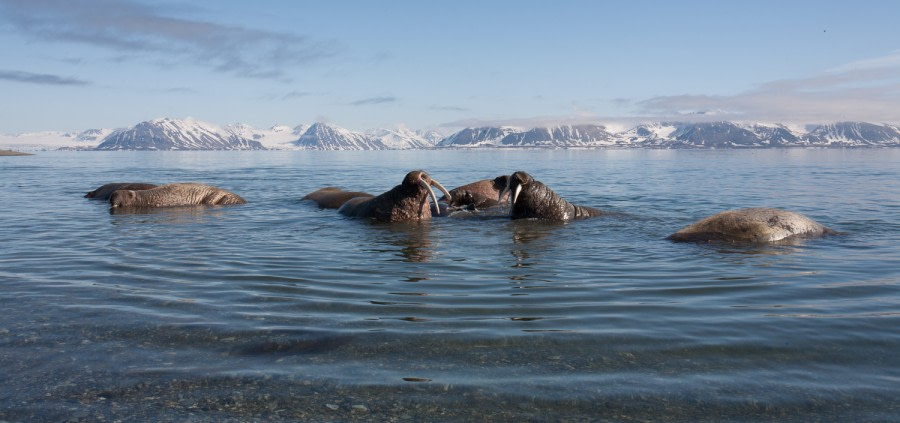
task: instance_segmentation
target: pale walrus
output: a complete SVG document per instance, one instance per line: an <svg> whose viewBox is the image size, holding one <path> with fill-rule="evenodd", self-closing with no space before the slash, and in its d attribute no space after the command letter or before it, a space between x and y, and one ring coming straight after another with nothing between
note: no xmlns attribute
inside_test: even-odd
<svg viewBox="0 0 900 423"><path fill-rule="evenodd" d="M325 187L310 193L303 197L301 200L307 200L315 202L320 208L333 209L339 208L347 201L353 198L361 197L370 198L375 196L366 192L346 191L336 187Z"/></svg>
<svg viewBox="0 0 900 423"><path fill-rule="evenodd" d="M148 183L109 183L103 185L96 189L87 193L84 197L104 201L108 201L113 192L120 189L131 190L144 190L157 187L157 185Z"/></svg>
<svg viewBox="0 0 900 423"><path fill-rule="evenodd" d="M467 209L475 209L479 210L495 206L504 201L507 197L498 195L507 187L509 175L503 175L493 179L487 179L478 181L455 188L449 191L452 196L452 201L448 201L446 196L441 197L440 201L446 202L452 207Z"/></svg>
<svg viewBox="0 0 900 423"><path fill-rule="evenodd" d="M111 207L116 208L132 207L143 208L200 205L220 205L245 204L246 200L230 191L199 183L173 183L146 190L118 190L111 195L110 200Z"/></svg>
<svg viewBox="0 0 900 423"><path fill-rule="evenodd" d="M510 217L514 219L533 218L558 221L563 221L600 216L603 211L590 207L573 205L558 195L548 187L523 171L518 171L510 175L507 185L498 197L498 202L506 193L511 193L510 198L511 205L510 212Z"/></svg>
<svg viewBox="0 0 900 423"><path fill-rule="evenodd" d="M408 173L401 184L382 194L371 198L358 197L349 200L342 205L337 212L352 217L366 217L382 222L397 222L427 220L432 218L433 213L429 200L429 196L437 207L437 199L431 187L436 185L447 197L452 199L452 195L439 183L431 178L425 171L417 170Z"/></svg>
<svg viewBox="0 0 900 423"><path fill-rule="evenodd" d="M673 241L680 242L703 242L720 241L736 243L767 243L803 237L815 237L834 232L815 221L801 214L772 208L748 208L722 212L703 219L683 228L667 238Z"/></svg>

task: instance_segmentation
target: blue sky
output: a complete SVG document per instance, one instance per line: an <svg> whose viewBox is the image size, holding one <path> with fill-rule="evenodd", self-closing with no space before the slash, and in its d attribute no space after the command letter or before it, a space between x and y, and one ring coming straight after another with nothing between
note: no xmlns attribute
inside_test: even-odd
<svg viewBox="0 0 900 423"><path fill-rule="evenodd" d="M326 121L355 130L402 125L415 129L452 129L485 124L539 125L543 124L681 119L722 119L796 123L812 123L854 120L900 123L900 1L825 2L813 1L519 1L274 1L0 0L0 94L0 133L123 127L158 117L192 117L220 124L242 122L258 127Z"/></svg>

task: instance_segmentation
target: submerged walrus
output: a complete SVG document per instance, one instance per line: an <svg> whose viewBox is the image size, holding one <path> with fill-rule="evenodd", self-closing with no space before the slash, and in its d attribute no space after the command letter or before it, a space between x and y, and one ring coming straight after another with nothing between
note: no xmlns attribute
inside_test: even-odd
<svg viewBox="0 0 900 423"><path fill-rule="evenodd" d="M563 221L600 216L603 212L601 210L590 207L573 205L558 195L548 187L523 171L518 171L509 176L508 184L500 194L497 201L501 200L506 193L511 193L510 199L511 203L510 215L511 219L535 218L548 220Z"/></svg>
<svg viewBox="0 0 900 423"><path fill-rule="evenodd" d="M157 187L157 184L143 183L109 183L103 185L96 189L87 193L84 197L104 201L108 201L113 192L121 189L128 190L144 190Z"/></svg>
<svg viewBox="0 0 900 423"><path fill-rule="evenodd" d="M143 208L200 205L220 205L245 204L246 200L236 194L226 190L212 186L198 183L173 183L145 190L119 190L114 192L109 199L112 208L136 207Z"/></svg>
<svg viewBox="0 0 900 423"><path fill-rule="evenodd" d="M441 197L440 201L446 202L453 207L469 209L483 209L495 206L505 200L507 196L498 195L508 186L509 175L503 175L493 179L487 179L478 181L455 188L449 191L452 196L452 201L448 201L446 196Z"/></svg>
<svg viewBox="0 0 900 423"><path fill-rule="evenodd" d="M703 219L685 227L668 237L671 241L682 242L701 242L722 241L736 243L765 243L803 237L815 237L834 232L813 220L801 214L793 212L771 208L748 208L722 212Z"/></svg>
<svg viewBox="0 0 900 423"><path fill-rule="evenodd" d="M417 170L408 173L401 184L382 194L371 198L359 197L348 200L339 208L338 212L351 217L366 217L382 222L397 222L427 220L432 218L432 208L429 202L429 196L437 207L437 199L431 187L436 185L448 198L452 199L452 195L438 182L432 179L425 171Z"/></svg>
<svg viewBox="0 0 900 423"><path fill-rule="evenodd" d="M333 209L339 208L347 201L353 198L361 197L368 198L374 197L373 195L365 192L345 191L336 187L325 187L310 193L303 197L301 200L307 200L315 202L320 208Z"/></svg>

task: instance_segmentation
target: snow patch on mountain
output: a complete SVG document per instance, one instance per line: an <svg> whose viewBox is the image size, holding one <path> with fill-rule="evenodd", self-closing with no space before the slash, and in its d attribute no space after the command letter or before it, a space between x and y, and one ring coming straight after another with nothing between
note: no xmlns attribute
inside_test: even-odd
<svg viewBox="0 0 900 423"><path fill-rule="evenodd" d="M370 140L376 140L389 149L420 149L433 147L435 142L425 138L421 132L413 131L405 127L400 127L393 129L379 129L367 131L365 134Z"/></svg>
<svg viewBox="0 0 900 423"><path fill-rule="evenodd" d="M286 125L275 125L267 129L258 129L250 125L238 123L227 125L222 129L232 134L239 137L259 142L267 149L277 150L298 149L290 142L294 141L306 131L309 125L299 125L295 127L291 127Z"/></svg>

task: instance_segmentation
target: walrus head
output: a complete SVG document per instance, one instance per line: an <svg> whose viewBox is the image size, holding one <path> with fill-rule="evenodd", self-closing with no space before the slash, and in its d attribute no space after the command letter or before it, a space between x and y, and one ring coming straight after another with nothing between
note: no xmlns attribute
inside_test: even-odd
<svg viewBox="0 0 900 423"><path fill-rule="evenodd" d="M534 181L533 177L524 171L518 171L507 177L506 185L499 195L498 202L502 200L507 193L512 193L509 197L509 202L514 206L523 188Z"/></svg>
<svg viewBox="0 0 900 423"><path fill-rule="evenodd" d="M507 175L497 176L492 182L493 182L492 188L497 191L501 192L508 186L510 177ZM502 195L501 198L502 200Z"/></svg>
<svg viewBox="0 0 900 423"><path fill-rule="evenodd" d="M134 203L137 195L134 190L118 190L113 192L109 200L111 208L122 207L126 207Z"/></svg>
<svg viewBox="0 0 900 423"><path fill-rule="evenodd" d="M416 170L408 173L405 177L401 185L409 189L424 190L426 194L430 196L435 207L439 209L438 199L431 187L435 186L444 194L448 201L452 201L452 196L446 188L437 181L433 179L424 170Z"/></svg>

